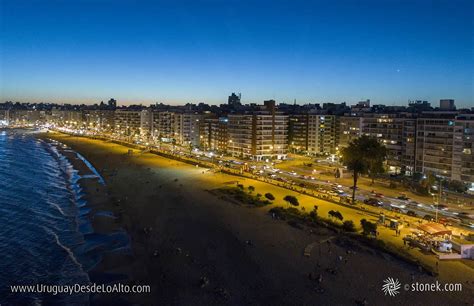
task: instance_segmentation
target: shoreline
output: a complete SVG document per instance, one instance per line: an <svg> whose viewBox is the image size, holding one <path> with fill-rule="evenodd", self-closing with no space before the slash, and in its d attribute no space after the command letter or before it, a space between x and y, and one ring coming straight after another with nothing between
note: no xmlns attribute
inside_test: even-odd
<svg viewBox="0 0 474 306"><path fill-rule="evenodd" d="M110 201L102 204L117 216L116 220L130 236L133 256L117 258L106 255L96 268L100 272L129 272L133 283L152 285L153 296L125 296L127 301L145 304L155 300L170 304L179 304L197 301L208 304L280 301L294 302L324 301L327 297L345 304L366 298L370 302L375 301L379 303L391 301L378 292L368 293L366 297L360 296L361 288L348 290L350 297L340 297L334 289L345 284L357 282L358 275L345 274L341 277L326 275L328 271L320 271L324 276L324 293L315 293L314 282L308 281L307 274L316 265L331 266L336 264L326 258L301 258L302 248L316 239L315 235L325 238L332 235L325 229L316 229L320 234L310 234L292 228L287 224L273 221L266 213L270 206L262 209L238 207L230 203L221 201L212 195L204 195L205 190L235 179L249 184L262 185L249 179L221 174L202 173L202 169L147 153L127 156L125 147L112 143L58 134L54 134L96 166L98 171L110 187ZM359 271L373 271L373 267L357 259L370 257L373 262L386 255L376 255L379 251L362 248L362 252L350 258L363 266ZM414 271L393 257L384 269L402 272L407 279ZM331 258L337 253L345 257L344 246L332 245ZM305 289L288 289L283 280L290 280ZM211 285L201 288L199 284L203 275L210 280ZM370 276L372 286L378 286L383 278ZM224 276L220 270L241 274L242 276ZM209 256L209 252L227 256L229 260ZM417 273L417 279L435 279L421 273ZM255 241L255 248L244 245L247 240ZM239 269L230 268L228 264L241 265ZM142 231L148 227L153 229L147 234ZM326 282L333 283L332 289L326 286ZM209 262L213 262L215 269L210 269ZM103 301L108 301L108 297L100 297ZM255 275L255 271L260 271L262 275ZM274 273L283 279L275 279ZM202 244L195 240L204 239ZM279 268L274 271L275 263ZM272 235L273 230L278 236ZM233 253L240 254L237 258ZM154 256L156 250L159 254Z"/></svg>
<svg viewBox="0 0 474 306"><path fill-rule="evenodd" d="M58 154L57 159L65 158L74 171L68 179L73 188L76 184L80 190L71 190L75 197L75 202L77 211L76 220L78 223L78 231L83 235L84 243L76 252L76 256L83 267L85 260L86 266L84 271L88 276L90 281L94 283L103 284L113 283L117 281L128 282L130 275L126 275L109 273L98 268L106 255L110 253L117 253L122 249L125 254L130 247L130 243L126 233L117 222L117 218L112 211L107 209L111 200L104 179L91 163L78 152L61 142L57 142L51 139L44 134L40 134L35 137L41 139L48 146L54 147ZM93 296L91 295L88 300L93 301Z"/></svg>

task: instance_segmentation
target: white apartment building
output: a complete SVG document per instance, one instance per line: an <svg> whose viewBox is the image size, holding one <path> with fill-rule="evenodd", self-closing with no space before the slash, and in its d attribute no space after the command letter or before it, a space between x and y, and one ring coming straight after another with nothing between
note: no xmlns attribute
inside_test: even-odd
<svg viewBox="0 0 474 306"><path fill-rule="evenodd" d="M228 145L227 150L231 155L255 160L278 159L285 159L288 151L288 116L277 112L273 108L269 111L255 111L243 114L232 114L228 116Z"/></svg>
<svg viewBox="0 0 474 306"><path fill-rule="evenodd" d="M307 151L311 154L335 154L337 145L336 142L336 120L335 116L331 115L324 115L308 114L308 146Z"/></svg>
<svg viewBox="0 0 474 306"><path fill-rule="evenodd" d="M197 148L200 144L200 126L201 122L204 118L202 114L192 113L174 113L173 132L173 137L176 141L177 144L184 145L189 145Z"/></svg>

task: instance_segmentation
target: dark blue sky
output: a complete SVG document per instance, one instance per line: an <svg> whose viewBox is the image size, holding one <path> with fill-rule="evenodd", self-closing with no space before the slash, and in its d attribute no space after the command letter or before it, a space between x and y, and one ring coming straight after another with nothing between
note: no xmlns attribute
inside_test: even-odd
<svg viewBox="0 0 474 306"><path fill-rule="evenodd" d="M1 16L0 99L5 100L73 102L95 102L113 97L124 103L148 103L158 101L168 103L200 102L223 103L231 91L242 92L244 102L258 102L271 98L284 102L353 102L369 98L375 103L406 104L408 99L427 99L435 105L440 98L455 98L458 106L474 106L473 69L473 1L389 1L231 1L181 1L59 0L55 1L1 0Z"/></svg>

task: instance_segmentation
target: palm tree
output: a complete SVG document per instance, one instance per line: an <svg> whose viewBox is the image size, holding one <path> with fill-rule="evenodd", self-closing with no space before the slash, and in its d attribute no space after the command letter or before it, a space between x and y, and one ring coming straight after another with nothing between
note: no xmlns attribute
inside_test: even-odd
<svg viewBox="0 0 474 306"><path fill-rule="evenodd" d="M360 175L368 173L372 168L372 174L377 173L383 166L386 155L386 150L384 146L378 142L376 138L366 136L362 136L354 140L347 147L342 150L343 159L343 163L347 168L353 172L353 180L352 203L355 204L355 197L357 186L357 182Z"/></svg>

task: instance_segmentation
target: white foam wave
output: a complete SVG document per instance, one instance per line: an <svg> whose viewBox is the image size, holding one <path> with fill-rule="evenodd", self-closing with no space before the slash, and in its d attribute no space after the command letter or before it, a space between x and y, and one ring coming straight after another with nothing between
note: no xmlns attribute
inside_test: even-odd
<svg viewBox="0 0 474 306"><path fill-rule="evenodd" d="M66 246L60 242L58 235L54 232L46 227L42 226L45 231L54 237L57 245L67 252L68 255L73 262L82 270L83 270L83 266L82 265L77 259L71 249Z"/></svg>

